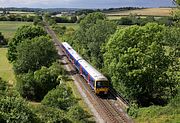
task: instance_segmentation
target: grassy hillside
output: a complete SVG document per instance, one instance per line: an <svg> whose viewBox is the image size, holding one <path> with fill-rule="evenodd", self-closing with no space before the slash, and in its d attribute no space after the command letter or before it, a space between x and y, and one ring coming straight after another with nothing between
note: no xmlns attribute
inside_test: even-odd
<svg viewBox="0 0 180 123"><path fill-rule="evenodd" d="M32 23L30 22L22 22L8 21L0 21L0 32L2 32L2 33L5 37L6 38L10 39L11 38L13 37L15 32L18 28L19 27L23 25L30 24Z"/></svg>
<svg viewBox="0 0 180 123"><path fill-rule="evenodd" d="M15 77L13 71L12 66L9 62L6 56L7 52L7 48L0 48L0 77L4 80L8 81L10 85L11 84L12 86L13 82L15 82Z"/></svg>

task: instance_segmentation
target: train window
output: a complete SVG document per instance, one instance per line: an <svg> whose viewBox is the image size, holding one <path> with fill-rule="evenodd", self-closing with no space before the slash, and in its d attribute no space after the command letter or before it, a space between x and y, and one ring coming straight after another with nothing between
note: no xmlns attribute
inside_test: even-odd
<svg viewBox="0 0 180 123"><path fill-rule="evenodd" d="M94 80L91 76L90 78L90 81L93 82L94 82Z"/></svg>
<svg viewBox="0 0 180 123"><path fill-rule="evenodd" d="M108 81L97 81L96 84L96 88L99 88L108 87L109 85Z"/></svg>
<svg viewBox="0 0 180 123"><path fill-rule="evenodd" d="M79 68L80 65L76 60L75 65Z"/></svg>
<svg viewBox="0 0 180 123"><path fill-rule="evenodd" d="M83 69L83 73L86 77L87 79L88 75L88 74L84 68Z"/></svg>

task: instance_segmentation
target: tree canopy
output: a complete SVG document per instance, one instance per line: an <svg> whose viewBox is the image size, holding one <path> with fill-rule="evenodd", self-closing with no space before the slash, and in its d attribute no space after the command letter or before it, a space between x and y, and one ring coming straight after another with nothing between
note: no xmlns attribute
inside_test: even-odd
<svg viewBox="0 0 180 123"><path fill-rule="evenodd" d="M60 85L55 88L57 89L54 89L48 92L48 93L44 98L42 101L42 104L52 107L57 108L64 110L68 110L68 108L69 108L78 102L76 100L72 93L72 91L70 87L67 87L67 85L60 84Z"/></svg>
<svg viewBox="0 0 180 123"><path fill-rule="evenodd" d="M15 35L11 41L10 41L8 45L9 45L8 52L8 60L10 60L12 62L16 60L17 54L16 56L17 50L17 46L22 42L27 40L28 39L32 39L36 37L43 36L47 35L46 34L46 33L42 27L38 26L29 25L25 25L19 28L18 29L15 34Z"/></svg>
<svg viewBox="0 0 180 123"><path fill-rule="evenodd" d="M144 105L148 105L151 103L163 103L159 100L166 99L173 94L173 90L175 89L176 83L173 83L167 73L168 68L173 62L173 57L171 53L167 54L162 44L163 40L163 31L165 28L165 26L161 26L157 24L151 23L153 24L148 24L143 27L135 26L130 27L123 29L119 29L110 39L105 46L104 61L105 59L105 68L108 72L111 77L114 87L120 92L127 96L129 99L138 101L139 104Z"/></svg>
<svg viewBox="0 0 180 123"><path fill-rule="evenodd" d="M0 76L0 97L4 95L5 95L6 91L8 87L7 82L3 80L2 79Z"/></svg>
<svg viewBox="0 0 180 123"><path fill-rule="evenodd" d="M41 68L41 66L45 66L49 67L55 60L56 62L57 56L58 58L57 52L52 41L47 37L41 36L43 37L37 37L31 40L27 40L23 42L17 46L17 51L16 56L17 54L17 59L14 63L14 69L16 73L26 73L29 71L35 71Z"/></svg>
<svg viewBox="0 0 180 123"><path fill-rule="evenodd" d="M37 122L37 118L35 114L33 114L33 113L29 108L24 100L18 97L11 97L5 96L7 97L1 97L0 100L0 121L6 122L17 123L33 123L31 122L35 123Z"/></svg>
<svg viewBox="0 0 180 123"><path fill-rule="evenodd" d="M21 96L28 99L28 100L32 100L41 101L48 92L49 91L54 88L58 85L59 85L61 77L59 79L60 75L64 75L64 71L58 63L54 63L53 65L48 68L46 67L42 67L41 69L34 72L30 72L23 74L17 76L17 81L16 88L19 92Z"/></svg>
<svg viewBox="0 0 180 123"><path fill-rule="evenodd" d="M106 16L104 14L97 12L96 13L92 13L87 15L80 23L80 27L75 33L73 38L69 40L69 37L67 42L70 42L73 46L85 59L89 61L94 65L99 68L103 67L102 66L103 60L101 49L101 46L110 36L112 34L115 32L117 25L113 22L106 20Z"/></svg>
<svg viewBox="0 0 180 123"><path fill-rule="evenodd" d="M176 4L180 5L180 0L173 0L177 3Z"/></svg>

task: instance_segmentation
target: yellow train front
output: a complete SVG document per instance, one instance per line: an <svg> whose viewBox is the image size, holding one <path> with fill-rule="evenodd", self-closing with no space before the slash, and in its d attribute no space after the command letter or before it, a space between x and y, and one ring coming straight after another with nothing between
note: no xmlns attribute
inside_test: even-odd
<svg viewBox="0 0 180 123"><path fill-rule="evenodd" d="M103 74L98 71L86 61L66 42L63 42L62 45L63 50L68 58L77 69L79 71L80 75L82 75L87 82L90 86L95 92L97 94L108 94L109 88L109 84L108 80Z"/></svg>
<svg viewBox="0 0 180 123"><path fill-rule="evenodd" d="M95 93L99 95L100 94L108 94L109 88L109 82L108 81L104 81L100 80L102 81L96 81L95 84L95 88L94 89Z"/></svg>

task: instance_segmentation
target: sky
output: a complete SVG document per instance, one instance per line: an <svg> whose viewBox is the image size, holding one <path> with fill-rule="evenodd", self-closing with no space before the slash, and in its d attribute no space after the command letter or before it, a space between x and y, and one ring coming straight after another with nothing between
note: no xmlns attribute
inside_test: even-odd
<svg viewBox="0 0 180 123"><path fill-rule="evenodd" d="M127 7L151 7L172 6L172 0L0 0L0 7L21 7L38 8L110 8Z"/></svg>

